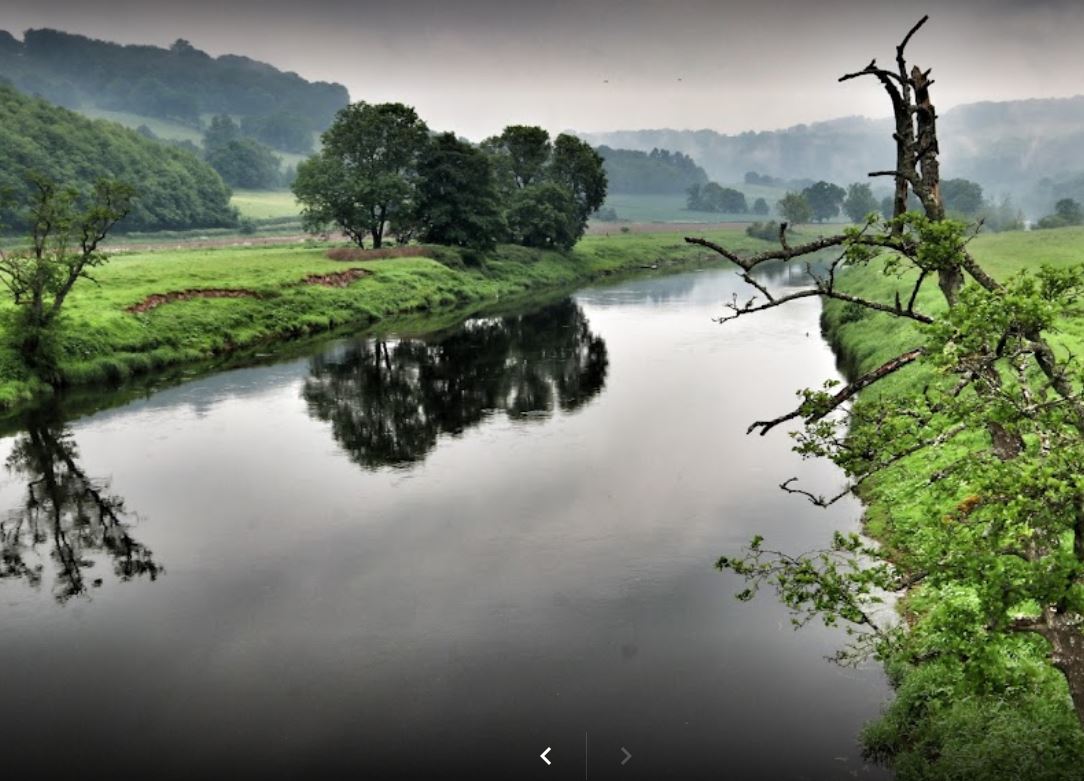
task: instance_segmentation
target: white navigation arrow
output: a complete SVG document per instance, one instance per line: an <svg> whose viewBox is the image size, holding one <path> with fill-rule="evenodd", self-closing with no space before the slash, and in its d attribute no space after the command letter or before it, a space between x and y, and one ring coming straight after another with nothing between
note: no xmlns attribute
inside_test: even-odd
<svg viewBox="0 0 1084 781"><path fill-rule="evenodd" d="M547 758L547 754L552 750L551 747L548 747L540 754L540 758L548 765L552 765L551 761Z"/></svg>
<svg viewBox="0 0 1084 781"><path fill-rule="evenodd" d="M630 752L625 748L621 746L621 750L624 755L624 759L619 763L623 766L630 760L632 756Z"/></svg>

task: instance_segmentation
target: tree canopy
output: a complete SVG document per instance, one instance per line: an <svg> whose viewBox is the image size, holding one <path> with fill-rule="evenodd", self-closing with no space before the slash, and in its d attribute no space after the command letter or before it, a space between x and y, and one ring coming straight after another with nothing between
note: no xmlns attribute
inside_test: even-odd
<svg viewBox="0 0 1084 781"><path fill-rule="evenodd" d="M813 213L809 203L804 194L799 192L788 192L777 204L777 210L789 223L794 224L808 223L812 219Z"/></svg>
<svg viewBox="0 0 1084 781"><path fill-rule="evenodd" d="M506 227L498 201L491 159L476 147L449 132L435 138L422 154L418 168L419 180L415 210L419 239L424 242L488 250L506 235Z"/></svg>
<svg viewBox="0 0 1084 781"><path fill-rule="evenodd" d="M821 222L834 218L839 214L840 208L847 194L843 187L824 181L819 181L801 191L810 208L812 219Z"/></svg>
<svg viewBox="0 0 1084 781"><path fill-rule="evenodd" d="M323 149L299 165L293 190L302 206L302 217L309 228L318 230L333 223L360 246L370 236L374 247L380 248L388 221L409 218L413 208L419 158L428 142L428 129L413 109L400 103L372 104L360 102L341 110L330 128L323 135Z"/></svg>
<svg viewBox="0 0 1084 781"><path fill-rule="evenodd" d="M852 222L857 223L863 222L868 215L878 211L880 206L873 194L870 185L865 183L852 183L848 188L846 197L843 202L842 208Z"/></svg>
<svg viewBox="0 0 1084 781"><path fill-rule="evenodd" d="M749 211L745 195L741 192L732 188L724 187L713 181L702 185L693 183L686 191L686 208L691 211L698 211L731 214L743 214Z"/></svg>

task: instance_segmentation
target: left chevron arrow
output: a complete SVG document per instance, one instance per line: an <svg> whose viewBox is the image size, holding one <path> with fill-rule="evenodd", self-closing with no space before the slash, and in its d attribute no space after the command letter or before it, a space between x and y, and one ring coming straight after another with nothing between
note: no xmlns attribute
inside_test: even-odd
<svg viewBox="0 0 1084 781"><path fill-rule="evenodd" d="M551 747L547 747L540 755L540 758L548 765L552 765L551 761L547 757L551 750Z"/></svg>

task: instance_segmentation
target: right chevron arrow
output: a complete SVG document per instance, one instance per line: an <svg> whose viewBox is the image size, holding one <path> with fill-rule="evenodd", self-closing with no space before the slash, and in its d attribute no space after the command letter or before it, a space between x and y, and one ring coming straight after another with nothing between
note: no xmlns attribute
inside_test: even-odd
<svg viewBox="0 0 1084 781"><path fill-rule="evenodd" d="M628 763L632 756L630 752L625 748L621 746L621 750L624 755L624 759L619 763L623 766Z"/></svg>

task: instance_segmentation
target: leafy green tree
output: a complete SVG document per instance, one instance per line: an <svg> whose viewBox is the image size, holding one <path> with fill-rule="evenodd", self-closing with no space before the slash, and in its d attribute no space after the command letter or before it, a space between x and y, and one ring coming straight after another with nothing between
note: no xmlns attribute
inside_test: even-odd
<svg viewBox="0 0 1084 781"><path fill-rule="evenodd" d="M206 155L207 161L231 187L262 190L272 189L278 186L281 180L281 159L275 155L265 146L251 139L246 138L229 142L223 146L214 147Z"/></svg>
<svg viewBox="0 0 1084 781"><path fill-rule="evenodd" d="M494 156L500 183L506 191L525 188L542 180L553 150L548 132L539 127L515 125L506 127L500 135L483 141L483 147Z"/></svg>
<svg viewBox="0 0 1084 781"><path fill-rule="evenodd" d="M777 204L777 209L786 221L793 225L807 223L811 221L813 213L808 201L803 193L795 192L788 192Z"/></svg>
<svg viewBox="0 0 1084 781"><path fill-rule="evenodd" d="M571 135L561 133L554 142L552 155L546 175L547 179L565 188L571 196L574 207L574 215L579 224L576 229L577 239L584 234L589 216L602 206L607 193L608 185L602 157L588 144Z"/></svg>
<svg viewBox="0 0 1084 781"><path fill-rule="evenodd" d="M838 215L841 206L846 195L846 191L840 186L824 181L819 181L804 189L802 193L809 206L814 220L821 222L833 218Z"/></svg>
<svg viewBox="0 0 1084 781"><path fill-rule="evenodd" d="M770 208L766 200L762 197L758 197L754 202L752 209L753 213L760 216L768 215L770 212Z"/></svg>
<svg viewBox="0 0 1084 781"><path fill-rule="evenodd" d="M693 185L687 192L687 206L688 210L735 214L744 214L749 210L744 194L737 190L723 187L715 182L709 182L701 186Z"/></svg>
<svg viewBox="0 0 1084 781"><path fill-rule="evenodd" d="M221 149L233 142L241 140L241 129L233 119L227 114L220 114L213 117L203 136L203 151L208 154L216 150Z"/></svg>
<svg viewBox="0 0 1084 781"><path fill-rule="evenodd" d="M984 199L982 187L977 183L966 179L958 178L941 181L942 197L947 211L970 217L977 215L982 209L984 205Z"/></svg>
<svg viewBox="0 0 1084 781"><path fill-rule="evenodd" d="M101 179L90 194L84 195L74 188L65 188L42 176L31 179L31 199L27 209L26 221L30 226L30 249L0 252L0 280L8 290L18 310L17 326L20 352L29 366L41 370L48 370L51 357L43 354L47 333L55 322L68 295L79 280L90 277L89 270L105 263L109 257L97 249L116 224L130 212L134 189L127 184Z"/></svg>
<svg viewBox="0 0 1084 781"><path fill-rule="evenodd" d="M878 211L879 205L872 193L870 186L864 183L852 183L848 188L846 197L842 205L844 211L853 223L863 222L869 214ZM890 197L889 201L890 207L892 202Z"/></svg>
<svg viewBox="0 0 1084 781"><path fill-rule="evenodd" d="M584 234L589 216L601 206L605 199L607 184L603 158L588 145L573 136L562 134L553 143L545 129L529 126L509 126L499 135L486 140L480 145L492 160L499 193L506 206L504 215L512 241L530 246L569 249Z"/></svg>
<svg viewBox="0 0 1084 781"><path fill-rule="evenodd" d="M1070 198L1066 198L1058 201L1055 205L1055 215L1067 225L1079 225L1084 223L1084 212L1080 203Z"/></svg>
<svg viewBox="0 0 1084 781"><path fill-rule="evenodd" d="M1084 212L1079 202L1071 198L1063 198L1056 202L1054 214L1046 216L1039 220L1036 227L1041 229L1052 228L1057 228L1084 224Z"/></svg>
<svg viewBox="0 0 1084 781"><path fill-rule="evenodd" d="M518 190L513 194L505 216L512 242L523 246L554 249L571 249L582 234L582 228L577 217L577 206L568 190L554 182L543 181Z"/></svg>
<svg viewBox="0 0 1084 781"><path fill-rule="evenodd" d="M363 246L366 236L371 236L374 248L381 247L386 227L393 216L411 214L416 189L418 160L428 141L428 129L413 109L400 103L372 104L360 102L351 105L341 111L330 128L324 134L322 151L298 165L296 180L292 189L302 206L303 221L309 230L320 230L330 224L336 225L359 246Z"/></svg>
<svg viewBox="0 0 1084 781"><path fill-rule="evenodd" d="M416 209L416 217L420 239L425 242L481 249L490 249L505 235L506 229L500 209L491 161L485 153L451 133L445 133L434 139L421 158L418 169L419 178Z"/></svg>

